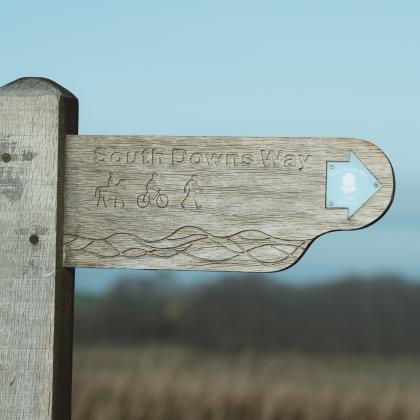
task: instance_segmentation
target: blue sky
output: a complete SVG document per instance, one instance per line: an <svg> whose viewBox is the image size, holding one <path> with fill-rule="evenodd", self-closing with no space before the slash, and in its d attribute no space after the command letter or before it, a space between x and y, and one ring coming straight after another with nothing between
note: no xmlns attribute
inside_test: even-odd
<svg viewBox="0 0 420 420"><path fill-rule="evenodd" d="M272 277L300 283L353 274L397 273L413 279L420 279L420 200L419 195L420 167L420 3L413 1L238 1L104 1L98 2L24 1L2 4L0 85L22 76L42 76L51 78L76 94L80 101L80 134L250 135L273 136L332 136L364 138L373 141L387 153L393 163L397 179L397 193L392 209L380 222L363 231L328 234L317 240L298 265ZM112 283L123 274L138 277L146 273L105 270L78 270L78 290L96 290ZM189 280L216 278L214 274L179 273L176 277Z"/></svg>

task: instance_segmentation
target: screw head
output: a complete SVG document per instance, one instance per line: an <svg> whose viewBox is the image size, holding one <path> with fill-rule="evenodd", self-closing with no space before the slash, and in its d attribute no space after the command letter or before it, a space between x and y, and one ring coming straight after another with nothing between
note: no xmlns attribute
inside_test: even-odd
<svg viewBox="0 0 420 420"><path fill-rule="evenodd" d="M6 152L1 155L2 162L3 161L5 163L9 163L11 160L11 155L8 153Z"/></svg>
<svg viewBox="0 0 420 420"><path fill-rule="evenodd" d="M374 185L373 183L374 188L378 188L379 186L379 184L375 182Z"/></svg>
<svg viewBox="0 0 420 420"><path fill-rule="evenodd" d="M329 201L328 204L329 207L331 207L335 204L331 201Z"/></svg>
<svg viewBox="0 0 420 420"><path fill-rule="evenodd" d="M36 245L39 243L39 239L38 235L34 234L32 234L31 236L30 234L29 240L31 244Z"/></svg>
<svg viewBox="0 0 420 420"><path fill-rule="evenodd" d="M330 164L329 167L330 169L334 169L335 167L335 165L334 164Z"/></svg>

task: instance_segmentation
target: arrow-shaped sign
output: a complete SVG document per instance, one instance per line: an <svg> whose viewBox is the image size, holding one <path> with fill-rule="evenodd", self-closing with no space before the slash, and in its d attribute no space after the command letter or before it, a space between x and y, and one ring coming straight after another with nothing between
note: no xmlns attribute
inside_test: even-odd
<svg viewBox="0 0 420 420"><path fill-rule="evenodd" d="M66 136L66 162L64 246L65 265L69 267L102 267L231 271L273 271L286 268L297 261L316 237L330 231L356 229L371 224L386 211L393 197L393 171L388 159L375 145L359 139L238 137L98 136ZM328 198L332 206L349 208L350 217L380 186L375 187L376 180L353 154L349 162L333 162L338 156L348 156L350 151L354 151L369 163L369 167L384 186L379 193L363 207L369 211L359 211L349 224L346 211L332 211L325 207L326 188L327 161L330 167ZM0 196L0 206L7 201Z"/></svg>
<svg viewBox="0 0 420 420"><path fill-rule="evenodd" d="M348 217L349 219L380 189L382 185L357 156L354 152L350 151L350 160L347 162L327 162L327 182L326 205L327 209L348 208Z"/></svg>

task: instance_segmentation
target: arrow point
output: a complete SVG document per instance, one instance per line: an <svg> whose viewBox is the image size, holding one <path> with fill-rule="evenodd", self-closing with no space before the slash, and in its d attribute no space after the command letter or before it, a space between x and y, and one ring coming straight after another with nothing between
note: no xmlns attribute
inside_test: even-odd
<svg viewBox="0 0 420 420"><path fill-rule="evenodd" d="M381 189L382 185L353 151L349 151L349 162L332 162L327 173L327 198L328 208L348 208L348 220L374 195Z"/></svg>

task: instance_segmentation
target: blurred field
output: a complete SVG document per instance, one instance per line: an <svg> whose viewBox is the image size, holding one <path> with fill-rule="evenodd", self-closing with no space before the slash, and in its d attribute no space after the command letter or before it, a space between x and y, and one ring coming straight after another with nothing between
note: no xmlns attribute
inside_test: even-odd
<svg viewBox="0 0 420 420"><path fill-rule="evenodd" d="M141 347L118 346L98 347L75 347L75 356L73 410L73 419L81 420L284 420L420 420L420 356L378 356L360 355L356 356L285 353L255 353L247 351L238 353L192 350L179 346L168 346L161 345Z"/></svg>

